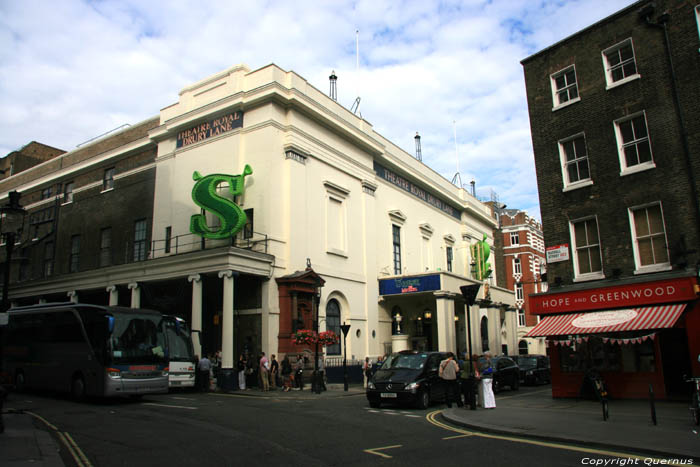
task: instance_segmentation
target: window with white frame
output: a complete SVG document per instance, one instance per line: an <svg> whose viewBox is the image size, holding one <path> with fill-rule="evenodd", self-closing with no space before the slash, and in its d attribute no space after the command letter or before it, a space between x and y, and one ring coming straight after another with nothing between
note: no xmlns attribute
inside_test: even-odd
<svg viewBox="0 0 700 467"><path fill-rule="evenodd" d="M585 135L581 133L559 141L559 148L562 166L565 188L590 184L590 174Z"/></svg>
<svg viewBox="0 0 700 467"><path fill-rule="evenodd" d="M602 275L602 261L597 222L597 218L589 218L571 222L574 250L574 261L576 277L581 278L597 277Z"/></svg>
<svg viewBox="0 0 700 467"><path fill-rule="evenodd" d="M525 311L524 309L518 309L518 325L519 327L523 327L526 326Z"/></svg>
<svg viewBox="0 0 700 467"><path fill-rule="evenodd" d="M662 210L660 203L651 205L630 209L630 221L632 226L633 244L637 269L665 267L670 265Z"/></svg>
<svg viewBox="0 0 700 467"><path fill-rule="evenodd" d="M524 297L523 286L521 283L517 283L516 286L515 292L515 296L516 300L524 300Z"/></svg>
<svg viewBox="0 0 700 467"><path fill-rule="evenodd" d="M511 245L519 245L519 233L517 232L511 232L510 235L510 241Z"/></svg>
<svg viewBox="0 0 700 467"><path fill-rule="evenodd" d="M65 204L71 203L73 200L73 198L74 182L67 182L64 186L63 195L63 199L62 203Z"/></svg>
<svg viewBox="0 0 700 467"><path fill-rule="evenodd" d="M106 191L110 190L114 188L114 178L115 170L112 166L112 168L105 169L103 176L103 186L102 191Z"/></svg>
<svg viewBox="0 0 700 467"><path fill-rule="evenodd" d="M650 142L645 113L641 112L615 121L615 128L621 167L621 175L655 167L652 156Z"/></svg>
<svg viewBox="0 0 700 467"><path fill-rule="evenodd" d="M553 98L553 107L554 109L576 102L580 100L579 96L575 68L573 64L571 66L551 75L551 82Z"/></svg>
<svg viewBox="0 0 700 467"><path fill-rule="evenodd" d="M521 262L519 258L514 258L513 261L513 274L516 275L521 275L522 273L522 269Z"/></svg>
<svg viewBox="0 0 700 467"><path fill-rule="evenodd" d="M637 78L639 77L634 54L632 38L623 41L603 51L602 55L605 68L607 85L610 88Z"/></svg>
<svg viewBox="0 0 700 467"><path fill-rule="evenodd" d="M399 276L402 272L401 259L401 234L400 227L396 225L392 225L392 234L393 254L394 274Z"/></svg>
<svg viewBox="0 0 700 467"><path fill-rule="evenodd" d="M446 264L447 270L448 272L452 272L453 266L453 247L451 246L446 246Z"/></svg>

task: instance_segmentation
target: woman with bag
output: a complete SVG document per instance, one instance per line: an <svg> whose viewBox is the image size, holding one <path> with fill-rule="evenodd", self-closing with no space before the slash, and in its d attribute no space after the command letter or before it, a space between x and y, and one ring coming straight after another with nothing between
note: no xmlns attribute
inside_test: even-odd
<svg viewBox="0 0 700 467"><path fill-rule="evenodd" d="M496 407L495 398L492 385L493 379L493 368L490 353L486 352L484 356L485 357L485 361L482 366L481 377L483 404L482 404L485 409L492 409Z"/></svg>
<svg viewBox="0 0 700 467"><path fill-rule="evenodd" d="M362 367L363 369L363 373L365 377L365 382L364 387L366 388L370 379L372 375L372 364L369 359L369 357L366 357Z"/></svg>
<svg viewBox="0 0 700 467"><path fill-rule="evenodd" d="M292 367L288 356L286 354L282 361L281 366L281 372L283 379L284 392L290 391L292 386L291 380L292 376Z"/></svg>

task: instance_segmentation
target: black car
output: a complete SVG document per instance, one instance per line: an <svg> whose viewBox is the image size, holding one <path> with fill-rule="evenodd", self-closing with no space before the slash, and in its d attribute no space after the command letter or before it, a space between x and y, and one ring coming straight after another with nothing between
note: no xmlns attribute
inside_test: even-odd
<svg viewBox="0 0 700 467"><path fill-rule="evenodd" d="M527 385L546 384L551 382L551 377L549 357L545 355L520 355L512 357L517 363L520 368L520 382Z"/></svg>
<svg viewBox="0 0 700 467"><path fill-rule="evenodd" d="M442 352L431 352L404 351L390 355L368 383L366 395L371 407L378 408L383 403L411 403L422 409L427 408L432 402L445 399L445 382L438 376L440 362L447 358L447 354Z"/></svg>
<svg viewBox="0 0 700 467"><path fill-rule="evenodd" d="M518 365L512 358L505 356L500 356L498 357L491 357L491 364L493 371L493 381L492 385L494 393L499 392L504 386L508 386L512 390L518 390L520 382L520 373ZM479 360L479 367L483 377L486 364L486 359L482 356Z"/></svg>

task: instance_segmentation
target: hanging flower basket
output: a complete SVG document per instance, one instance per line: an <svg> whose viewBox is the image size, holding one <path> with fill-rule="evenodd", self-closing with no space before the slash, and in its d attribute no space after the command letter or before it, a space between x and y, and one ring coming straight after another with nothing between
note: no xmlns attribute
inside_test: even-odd
<svg viewBox="0 0 700 467"><path fill-rule="evenodd" d="M318 336L318 341L320 345L325 346L337 344L339 341L339 336L332 331L321 332Z"/></svg>
<svg viewBox="0 0 700 467"><path fill-rule="evenodd" d="M294 334L295 344L305 344L309 345L315 343L316 339L316 336L314 332L310 330L299 330Z"/></svg>

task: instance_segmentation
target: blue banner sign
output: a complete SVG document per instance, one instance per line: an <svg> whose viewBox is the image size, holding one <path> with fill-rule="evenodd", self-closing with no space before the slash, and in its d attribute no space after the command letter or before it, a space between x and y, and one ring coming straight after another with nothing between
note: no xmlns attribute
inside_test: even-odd
<svg viewBox="0 0 700 467"><path fill-rule="evenodd" d="M379 295L389 295L410 293L441 290L440 282L440 274L431 275L406 278L382 279L379 280Z"/></svg>

